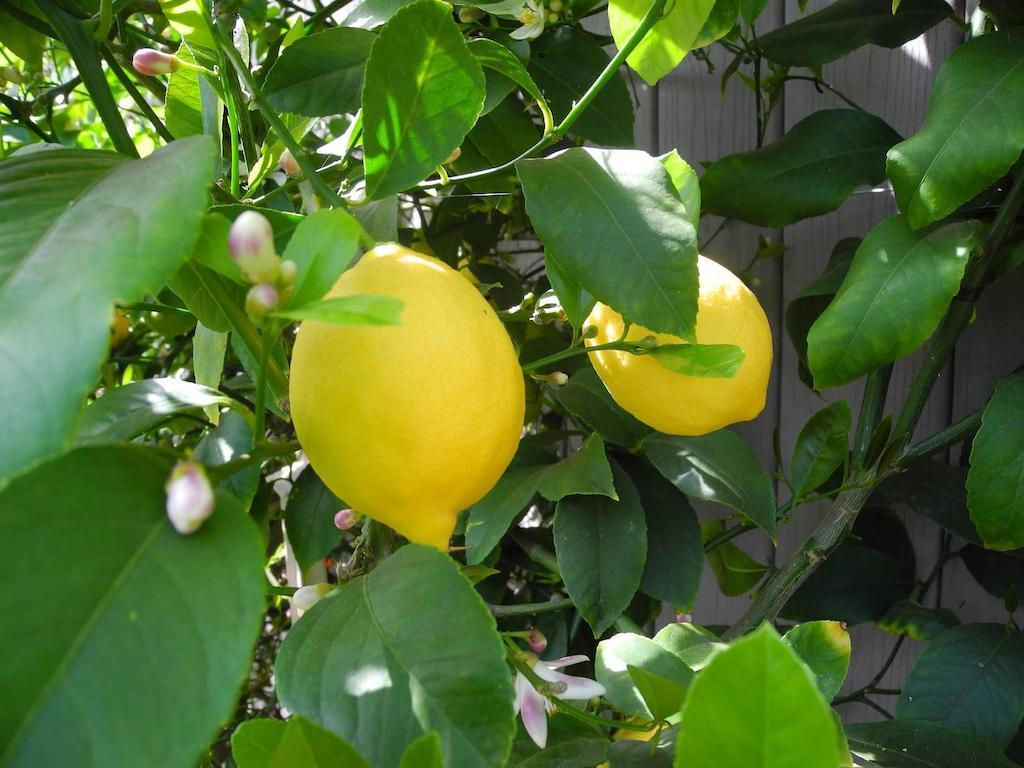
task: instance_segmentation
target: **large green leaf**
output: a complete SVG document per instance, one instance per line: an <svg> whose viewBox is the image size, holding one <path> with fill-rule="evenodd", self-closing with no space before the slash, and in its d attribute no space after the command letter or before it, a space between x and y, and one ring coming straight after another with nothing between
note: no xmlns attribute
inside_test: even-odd
<svg viewBox="0 0 1024 768"><path fill-rule="evenodd" d="M287 503L284 516L288 537L300 568L305 569L326 557L340 543L342 534L334 524L334 516L344 505L323 483L311 467L307 467L296 482Z"/></svg>
<svg viewBox="0 0 1024 768"><path fill-rule="evenodd" d="M898 635L902 634L914 640L929 640L948 629L959 624L959 619L951 610L943 608L928 608L913 600L907 599L894 604L876 623L879 628Z"/></svg>
<svg viewBox="0 0 1024 768"><path fill-rule="evenodd" d="M1024 546L1024 374L1017 374L1001 381L996 388L983 413L981 426L972 444L969 470L966 484L968 505L973 522L987 549L1006 551Z"/></svg>
<svg viewBox="0 0 1024 768"><path fill-rule="evenodd" d="M668 7L667 13L653 26L627 58L627 64L652 86L663 77L676 68L689 51L696 46L696 42L715 4L715 0L698 0L694 2L677 2ZM615 43L621 49L651 6L650 0L610 0L608 10L608 20Z"/></svg>
<svg viewBox="0 0 1024 768"><path fill-rule="evenodd" d="M185 258L199 230L200 217L206 205L206 189L213 176L214 145L207 137L193 137L175 142L142 160L122 163L108 155L57 150L18 155L0 163L0 206L5 214L0 227L0 335L0 389L4 394L0 415L6 433L0 449L0 479L62 449L71 434L80 405L91 388L107 350L113 302L133 302L158 289Z"/></svg>
<svg viewBox="0 0 1024 768"><path fill-rule="evenodd" d="M870 723L857 723L846 726L846 733L851 751L856 761L854 765L877 768L985 768L1012 768L1016 765L991 745L962 730L931 722L894 720Z"/></svg>
<svg viewBox="0 0 1024 768"><path fill-rule="evenodd" d="M878 488L873 498L893 508L905 508L929 518L951 532L970 542L980 543L980 539L968 513L965 487L966 471L962 468L947 465L931 459L914 462L908 469L886 479Z"/></svg>
<svg viewBox="0 0 1024 768"><path fill-rule="evenodd" d="M850 636L843 624L837 621L814 621L801 624L788 631L783 639L793 649L815 677L818 687L826 701L831 701L838 693L845 679L849 669L852 650Z"/></svg>
<svg viewBox="0 0 1024 768"><path fill-rule="evenodd" d="M1008 552L996 552L971 544L961 549L961 557L970 574L989 594L1004 600L1012 597L1019 600L1019 595L1024 593L1024 549Z"/></svg>
<svg viewBox="0 0 1024 768"><path fill-rule="evenodd" d="M333 286L342 273L355 258L358 253L359 223L343 209L320 210L309 215L296 227L282 258L294 261L298 268L297 278L287 303L288 307L302 307L322 299Z"/></svg>
<svg viewBox="0 0 1024 768"><path fill-rule="evenodd" d="M338 26L369 30L374 29L384 24L389 20L400 10L410 4L413 0L352 0L331 16Z"/></svg>
<svg viewBox="0 0 1024 768"><path fill-rule="evenodd" d="M885 178L885 155L901 137L888 124L874 115L855 109L831 109L813 113L799 122L780 139L764 148L723 157L709 166L701 179L703 211L768 227L782 227L802 219L827 213L838 208L858 185L878 183Z"/></svg>
<svg viewBox="0 0 1024 768"><path fill-rule="evenodd" d="M143 433L176 414L197 411L210 406L237 404L232 399L214 389L174 378L154 378L135 381L109 391L84 410L74 434L75 444L107 444L127 441Z"/></svg>
<svg viewBox="0 0 1024 768"><path fill-rule="evenodd" d="M670 649L644 636L631 633L619 633L599 643L595 658L595 678L605 687L607 700L618 710L626 714L652 718L651 709L644 699L629 668L638 668L672 682L684 690L689 685L694 673L680 657Z"/></svg>
<svg viewBox="0 0 1024 768"><path fill-rule="evenodd" d="M628 475L616 464L612 467L618 501L602 496L568 496L558 503L554 525L554 542L560 570L566 589L580 613L592 628L596 637L602 635L627 608L640 584L646 556L646 527L640 499Z"/></svg>
<svg viewBox="0 0 1024 768"><path fill-rule="evenodd" d="M238 768L330 768L370 768L366 762L357 751L339 737L299 716L293 716L287 721L267 719L256 719L244 721L231 736L232 756Z"/></svg>
<svg viewBox="0 0 1024 768"><path fill-rule="evenodd" d="M580 99L610 62L609 57L595 38L576 26L562 25L550 34L544 35L533 44L528 70L545 96L556 121L561 120ZM630 147L634 145L634 114L632 100L623 77L617 73L582 113L571 128L571 133L603 146Z"/></svg>
<svg viewBox="0 0 1024 768"><path fill-rule="evenodd" d="M0 497L0 577L5 585L0 604L7 619L0 629L0 687L11 694L0 698L0 763L11 768L70 765L101 768L189 766L235 709L238 688L247 674L264 607L261 546L255 528L231 496L219 495L214 513L197 533L182 537L165 517L165 483L172 469L168 459L136 447L103 447L79 449L13 480ZM41 563L61 563L68 567L39 567Z"/></svg>
<svg viewBox="0 0 1024 768"><path fill-rule="evenodd" d="M436 731L424 734L409 744L404 753L399 768L445 768L440 737Z"/></svg>
<svg viewBox="0 0 1024 768"><path fill-rule="evenodd" d="M933 86L923 126L917 134L892 148L888 156L888 170L897 200L911 227L917 229L945 217L997 180L1009 170L1024 148L1024 40L1017 30L982 35L956 48L943 64Z"/></svg>
<svg viewBox="0 0 1024 768"><path fill-rule="evenodd" d="M683 706L675 759L675 768L723 768L727 766L757 766L761 768L837 768L843 759L831 710L819 691L812 675L770 625L766 624L715 656L693 683Z"/></svg>
<svg viewBox="0 0 1024 768"><path fill-rule="evenodd" d="M800 431L794 448L790 469L790 477L794 495L803 496L824 484L845 461L849 450L849 434L851 423L851 414L847 401L838 401L827 406L812 416Z"/></svg>
<svg viewBox="0 0 1024 768"><path fill-rule="evenodd" d="M395 14L382 30L373 45L366 63L365 84L362 96L367 197L380 199L408 188L428 176L453 153L473 126L483 106L485 80L480 64L469 50L452 16L451 6L440 0L419 0Z"/></svg>
<svg viewBox="0 0 1024 768"><path fill-rule="evenodd" d="M654 466L671 482L684 493L694 498L725 504L774 536L776 525L776 509L773 484L770 477L760 465L747 442L729 430L720 430L701 437L683 437L655 434L644 441L643 450Z"/></svg>
<svg viewBox="0 0 1024 768"><path fill-rule="evenodd" d="M271 105L279 111L314 117L353 112L359 108L366 62L376 37L373 32L341 26L332 28L301 38L288 46L274 63L267 75L264 93Z"/></svg>
<svg viewBox="0 0 1024 768"><path fill-rule="evenodd" d="M960 222L925 232L914 232L901 214L883 220L871 230L858 248L840 291L808 332L808 358L816 389L823 389L848 383L880 366L905 356L919 347L932 335L957 292L970 254L977 243L981 226L976 222Z"/></svg>
<svg viewBox="0 0 1024 768"><path fill-rule="evenodd" d="M489 612L452 560L435 550L409 544L385 560L369 574L349 582L331 596L318 602L290 631L275 663L278 689L282 704L350 741L375 768L396 768L408 743L433 729L440 734L446 765L485 768L503 764L508 755L514 731L512 686L503 646Z"/></svg>
<svg viewBox="0 0 1024 768"><path fill-rule="evenodd" d="M782 65L815 67L835 60L868 43L895 49L920 35L943 20L952 16L952 8L943 0L901 0L895 13L893 0L838 0L823 9L773 31L760 38L760 47L768 59Z"/></svg>
<svg viewBox="0 0 1024 768"><path fill-rule="evenodd" d="M952 628L934 638L918 658L905 683L896 707L896 718L903 720L926 720L964 729L1002 749L1006 747L1016 733L1024 715L1024 636L1018 631L997 624L972 624Z"/></svg>
<svg viewBox="0 0 1024 768"><path fill-rule="evenodd" d="M568 383L557 392L557 400L575 418L598 433L607 441L633 450L637 448L643 440L652 430L620 407L612 398L594 370L589 366L571 376Z"/></svg>
<svg viewBox="0 0 1024 768"><path fill-rule="evenodd" d="M641 151L573 148L545 158L520 161L516 166L523 185L528 215L545 246L554 250L565 273L599 300L619 311L629 320L659 332L670 333L694 342L697 300L697 236L664 164Z"/></svg>
<svg viewBox="0 0 1024 768"><path fill-rule="evenodd" d="M496 41L486 38L476 38L468 41L469 49L484 68L500 74L511 83L520 87L535 100L544 117L545 131L551 130L553 124L553 117L540 89L522 61L508 48Z"/></svg>

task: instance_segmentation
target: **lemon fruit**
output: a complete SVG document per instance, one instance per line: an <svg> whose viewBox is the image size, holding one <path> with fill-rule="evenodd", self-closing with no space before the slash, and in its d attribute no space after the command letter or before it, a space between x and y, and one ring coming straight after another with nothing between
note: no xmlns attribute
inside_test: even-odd
<svg viewBox="0 0 1024 768"><path fill-rule="evenodd" d="M686 436L703 435L734 423L753 419L763 410L772 362L772 334L766 315L754 294L728 269L705 257L698 256L699 288L696 339L699 344L732 344L740 347L746 355L734 378L707 378L684 375L668 369L652 357L616 350L593 351L589 353L593 365L614 400L623 408L642 422L663 433ZM616 341L622 337L624 321L620 313L598 302L585 323L597 328L597 334L585 342L591 347ZM676 336L654 332L633 323L626 338L631 341L654 335L660 345L686 343Z"/></svg>
<svg viewBox="0 0 1024 768"><path fill-rule="evenodd" d="M391 243L373 249L339 279L327 297L361 294L391 295L403 301L400 326L337 326L305 321L299 329L293 353L290 386L290 408L298 439L318 476L354 510L389 525L410 540L446 550L458 513L484 496L501 476L516 450L524 418L524 380L512 343L493 309L470 282L442 262Z"/></svg>

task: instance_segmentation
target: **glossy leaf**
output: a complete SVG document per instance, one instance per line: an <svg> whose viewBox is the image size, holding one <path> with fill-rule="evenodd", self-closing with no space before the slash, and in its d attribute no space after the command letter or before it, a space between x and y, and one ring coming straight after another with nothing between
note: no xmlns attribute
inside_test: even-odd
<svg viewBox="0 0 1024 768"><path fill-rule="evenodd" d="M630 668L639 669L668 681L684 692L689 685L695 673L672 650L644 636L631 633L619 633L601 642L598 646L595 658L595 679L607 689L606 698L618 710L626 714L650 718L654 714L645 700Z"/></svg>
<svg viewBox="0 0 1024 768"><path fill-rule="evenodd" d="M354 112L359 108L366 62L377 35L365 30L341 26L327 29L299 39L284 49L268 72L263 92L271 106L280 111L312 117L326 116Z"/></svg>
<svg viewBox="0 0 1024 768"><path fill-rule="evenodd" d="M369 30L374 29L384 24L389 20L400 10L410 4L414 0L353 0L342 7L332 17L339 26Z"/></svg>
<svg viewBox="0 0 1024 768"><path fill-rule="evenodd" d="M362 98L367 197L377 200L404 190L425 178L444 162L461 143L476 121L484 103L484 76L479 63L470 51L451 15L451 6L439 0L419 0L396 13L380 32L367 60Z"/></svg>
<svg viewBox="0 0 1024 768"><path fill-rule="evenodd" d="M715 653L727 647L709 630L691 623L669 623L654 636L654 642L665 648L684 661L686 665L696 672L706 667Z"/></svg>
<svg viewBox="0 0 1024 768"><path fill-rule="evenodd" d="M768 570L768 566L755 560L730 540L715 547L706 553L706 559L723 594L730 597L735 597L747 593L757 585ZM706 543L714 536L723 532L724 528L722 520L710 520L701 525L702 537Z"/></svg>
<svg viewBox="0 0 1024 768"><path fill-rule="evenodd" d="M697 299L696 234L663 163L641 151L574 148L544 158L520 161L517 166L526 199L527 213L545 246L554 249L563 270L597 299L621 312L626 318L658 332L670 333L694 342Z"/></svg>
<svg viewBox="0 0 1024 768"><path fill-rule="evenodd" d="M676 714L679 710L685 698L686 687L674 681L650 672L641 667L628 666L627 670L643 701L655 720L663 720Z"/></svg>
<svg viewBox="0 0 1024 768"><path fill-rule="evenodd" d="M160 0L160 7L170 26L180 35L190 43L211 50L217 49L210 27L208 16L204 12L204 0Z"/></svg>
<svg viewBox="0 0 1024 768"><path fill-rule="evenodd" d="M304 307L323 298L358 254L359 234L359 223L343 209L329 209L313 213L303 219L295 229L283 254L283 258L295 262L298 268L297 277L287 304L291 308Z"/></svg>
<svg viewBox="0 0 1024 768"><path fill-rule="evenodd" d="M402 301L392 296L366 294L331 297L293 308L275 311L272 316L286 319L316 322L333 325L401 325L401 316L404 305Z"/></svg>
<svg viewBox="0 0 1024 768"><path fill-rule="evenodd" d="M942 0L901 0L897 11L893 13L893 0L837 0L821 10L790 23L761 37L760 47L768 59L782 65L815 67L835 60L865 45L871 44L896 49L952 15L950 6Z"/></svg>
<svg viewBox="0 0 1024 768"><path fill-rule="evenodd" d="M934 638L919 656L904 685L894 712L899 720L927 720L966 730L1002 749L1012 740L1024 716L1024 640L1019 632L994 624L972 624L952 628Z"/></svg>
<svg viewBox="0 0 1024 768"><path fill-rule="evenodd" d="M520 59L510 50L503 45L487 38L475 38L466 43L483 68L497 72L520 87L535 100L544 117L546 131L553 127L553 117L540 89Z"/></svg>
<svg viewBox="0 0 1024 768"><path fill-rule="evenodd" d="M715 0L697 0L697 2L674 3L634 49L627 59L628 65L652 87L663 77L676 68L689 51L693 48L715 4ZM621 50L652 4L646 0L610 0L608 10L608 18L611 31L617 47Z"/></svg>
<svg viewBox="0 0 1024 768"><path fill-rule="evenodd" d="M601 496L568 496L558 503L554 525L554 542L560 570L567 591L577 609L593 630L595 637L600 637L627 608L640 584L646 557L646 528L643 509L637 492L625 471L613 464L612 468L615 486L619 497L617 501Z"/></svg>
<svg viewBox="0 0 1024 768"><path fill-rule="evenodd" d="M356 750L339 737L299 716L293 716L287 721L260 718L244 721L231 736L232 756L238 768L334 768L342 766L346 768L370 768Z"/></svg>
<svg viewBox="0 0 1024 768"><path fill-rule="evenodd" d="M223 413L219 425L205 435L197 444L193 452L193 458L209 467L215 467L240 458L252 451L255 446L251 424L238 411L233 410ZM260 482L260 465L251 465L240 470L221 480L217 487L231 493L241 501L244 507L248 507L257 493Z"/></svg>
<svg viewBox="0 0 1024 768"><path fill-rule="evenodd" d="M894 216L884 220L872 229L859 247L839 292L808 333L808 357L816 388L823 389L848 383L878 367L905 356L919 347L932 335L957 292L970 254L978 241L980 226L977 222L954 223L928 232L913 232L902 216Z"/></svg>
<svg viewBox="0 0 1024 768"><path fill-rule="evenodd" d="M250 654L261 623L265 602L261 544L254 527L233 498L219 493L215 511L198 532L184 537L167 520L165 486L172 462L138 447L92 447L76 450L15 479L0 496L0 575L7 586L0 597L3 614L20 618L0 628L0 687L19 695L2 697L0 710L0 762L11 768L68 765L89 767L189 765L234 711L237 691L250 669ZM41 562L74 563L73 567L38 568Z"/></svg>
<svg viewBox="0 0 1024 768"><path fill-rule="evenodd" d="M837 768L842 758L837 737L837 728L828 704L819 692L812 675L770 625L765 625L716 655L693 683L683 707L675 758L675 768L721 768L725 766L760 766L764 768Z"/></svg>
<svg viewBox="0 0 1024 768"><path fill-rule="evenodd" d="M594 434L589 437L579 449L555 465L542 469L538 474L537 489L544 497L553 501L558 501L572 494L599 495L618 500L613 480L612 470L606 455L604 445L599 435Z"/></svg>
<svg viewBox="0 0 1024 768"><path fill-rule="evenodd" d="M701 31L694 42L693 49L702 48L726 36L735 26L739 16L740 10L739 0L716 0L711 12Z"/></svg>
<svg viewBox="0 0 1024 768"><path fill-rule="evenodd" d="M679 155L677 150L673 150L658 157L668 172L679 198L684 206L687 218L693 225L695 229L699 228L701 201L700 180L693 168Z"/></svg>
<svg viewBox="0 0 1024 768"><path fill-rule="evenodd" d="M326 557L341 541L342 533L334 524L334 515L346 505L327 488L316 474L312 467L307 467L295 482L284 512L284 518L289 540L300 568L304 570Z"/></svg>
<svg viewBox="0 0 1024 768"><path fill-rule="evenodd" d="M803 427L797 438L790 467L790 477L794 492L798 496L803 496L823 485L836 470L844 464L849 450L849 434L851 423L850 408L844 400L831 404L814 414Z"/></svg>
<svg viewBox="0 0 1024 768"><path fill-rule="evenodd" d="M606 441L632 449L636 448L652 430L616 404L599 378L593 368L587 367L573 375L567 384L558 391L557 398L561 405L584 424L599 433Z"/></svg>
<svg viewBox="0 0 1024 768"><path fill-rule="evenodd" d="M593 37L577 27L565 25L533 42L528 70L545 96L556 121L560 121L581 98L610 62L609 56ZM630 147L634 145L634 115L633 104L623 77L617 73L579 117L571 128L571 133L601 146Z"/></svg>
<svg viewBox="0 0 1024 768"><path fill-rule="evenodd" d="M879 628L897 635L902 634L913 640L930 640L951 627L959 625L960 621L951 610L943 608L928 608L913 600L902 600L892 606L876 623Z"/></svg>
<svg viewBox="0 0 1024 768"><path fill-rule="evenodd" d="M165 122L168 129L176 139L204 133L202 89L199 72L190 68L182 68L169 75L165 100ZM181 45L176 53L179 59L194 64L196 59L186 45Z"/></svg>
<svg viewBox="0 0 1024 768"><path fill-rule="evenodd" d="M440 736L446 765L485 768L502 764L508 755L514 730L512 685L503 647L488 610L448 556L426 547L407 545L380 563L369 575L359 577L342 586L335 594L316 603L289 632L276 661L276 676L280 698L285 706L351 742L375 768L396 768L407 746L423 734L435 730Z"/></svg>
<svg viewBox="0 0 1024 768"><path fill-rule="evenodd" d="M0 479L60 450L72 433L81 403L94 384L101 362L107 353L113 301L131 302L159 289L186 256L199 229L200 216L206 205L206 189L213 176L214 145L207 137L190 137L161 148L145 159L125 163L106 154L58 150L15 156L0 163L0 206L5 212L0 229L0 357L19 364L0 366L0 391L5 392L0 416L6 435L0 447ZM46 177L42 190L37 180Z"/></svg>
<svg viewBox="0 0 1024 768"><path fill-rule="evenodd" d="M773 483L754 455L749 445L735 433L728 430L721 430L703 436L692 438L656 434L644 440L643 451L652 463L666 478L687 495L697 499L716 502L728 506L774 536L776 511Z"/></svg>
<svg viewBox="0 0 1024 768"><path fill-rule="evenodd" d="M741 366L745 358L745 353L741 347L729 344L672 344L658 346L650 350L649 354L666 368L683 375L706 378L733 378Z"/></svg>
<svg viewBox="0 0 1024 768"><path fill-rule="evenodd" d="M894 720L870 723L856 723L845 726L850 748L856 760L855 765L877 768L1009 768L1016 765L991 745L964 731L944 725L925 721Z"/></svg>
<svg viewBox="0 0 1024 768"><path fill-rule="evenodd" d="M782 227L803 219L836 210L858 185L878 183L885 178L885 158L887 150L900 140L900 136L880 118L862 111L851 109L831 109L813 113L796 124L781 139L760 149L726 156L708 166L701 180L703 211L768 227Z"/></svg>
<svg viewBox="0 0 1024 768"><path fill-rule="evenodd" d="M979 36L955 48L940 69L933 85L923 126L917 134L892 148L888 157L888 174L892 181L896 198L911 227L917 229L944 218L1007 173L1024 148L1024 40L1012 30Z"/></svg>
<svg viewBox="0 0 1024 768"><path fill-rule="evenodd" d="M436 731L432 731L421 736L409 744L403 755L399 768L445 768L444 759L440 737Z"/></svg>
<svg viewBox="0 0 1024 768"><path fill-rule="evenodd" d="M844 625L836 621L814 621L801 624L788 631L783 639L792 648L814 676L820 691L825 700L830 702L839 692L849 669L852 649L850 636Z"/></svg>
<svg viewBox="0 0 1024 768"><path fill-rule="evenodd" d="M1006 551L1024 546L1024 426L1024 375L1018 374L1002 380L997 386L983 413L981 426L972 444L966 485L968 506L972 520L986 547L991 550Z"/></svg>

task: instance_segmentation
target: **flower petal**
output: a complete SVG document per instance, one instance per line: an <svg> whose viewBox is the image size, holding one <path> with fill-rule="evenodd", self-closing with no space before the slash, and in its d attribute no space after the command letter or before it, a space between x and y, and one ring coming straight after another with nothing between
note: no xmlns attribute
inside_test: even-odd
<svg viewBox="0 0 1024 768"><path fill-rule="evenodd" d="M588 700L605 694L606 690L603 685L587 678L567 675L548 668L542 669L543 662L536 665L535 670L539 677L549 683L564 683L566 691L554 694L559 700Z"/></svg>
<svg viewBox="0 0 1024 768"><path fill-rule="evenodd" d="M517 673L515 686L516 692L516 710L521 716L523 724L528 735L540 749L544 749L546 745L547 733L547 701L545 697L534 689L530 683L521 673Z"/></svg>
<svg viewBox="0 0 1024 768"><path fill-rule="evenodd" d="M572 655L549 661L541 661L540 663L551 669L556 669L584 662L589 661L589 657L585 655Z"/></svg>

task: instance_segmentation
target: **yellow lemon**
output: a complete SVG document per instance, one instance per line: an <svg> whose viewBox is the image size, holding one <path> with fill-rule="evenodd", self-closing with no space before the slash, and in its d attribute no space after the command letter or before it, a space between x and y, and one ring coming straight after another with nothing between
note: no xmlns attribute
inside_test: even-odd
<svg viewBox="0 0 1024 768"><path fill-rule="evenodd" d="M636 356L624 351L604 350L589 353L593 365L614 400L624 409L644 423L663 433L687 436L703 435L734 423L753 419L763 410L772 361L772 335L765 313L753 293L730 270L701 255L698 260L700 287L695 339L702 344L730 344L739 346L745 353L744 361L734 378L706 378L683 375L670 370L650 356ZM623 317L610 307L597 303L586 323L596 327L597 335L586 342L589 347L604 344L621 339L624 325ZM660 344L681 344L683 340L673 335L656 333L635 324L630 326L627 340L638 340L648 336L655 336Z"/></svg>
<svg viewBox="0 0 1024 768"><path fill-rule="evenodd" d="M362 294L392 295L404 303L399 326L335 326L305 321L300 328L293 352L290 388L291 415L302 447L323 482L353 509L385 523L412 541L446 549L459 512L480 499L498 480L514 455L521 432L524 412L524 382L513 345L495 312L472 284L442 262L394 244L378 246L338 280L328 297Z"/></svg>

